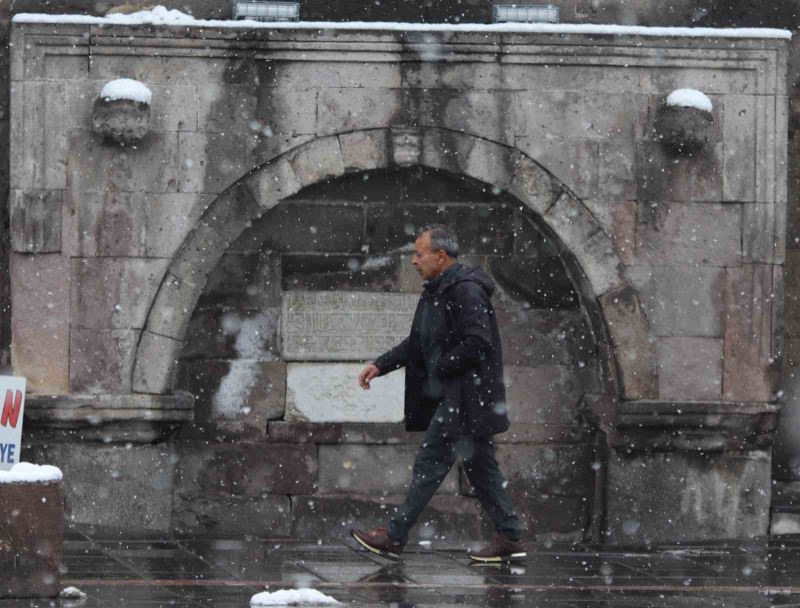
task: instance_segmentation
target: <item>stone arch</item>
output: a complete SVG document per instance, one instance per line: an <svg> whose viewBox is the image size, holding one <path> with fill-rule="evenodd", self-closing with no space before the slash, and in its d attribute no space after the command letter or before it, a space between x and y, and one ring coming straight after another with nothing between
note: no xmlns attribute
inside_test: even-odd
<svg viewBox="0 0 800 608"><path fill-rule="evenodd" d="M160 395L171 391L178 357L193 312L209 275L225 252L248 225L284 199L313 184L350 173L388 168L396 161L404 165L415 164L473 178L507 192L531 209L560 243L566 252L567 268L579 292L583 306L601 352L606 380L605 393L591 405L601 424L612 412L605 404L621 399L656 398L657 380L654 352L647 336L647 321L636 290L628 280L612 240L588 208L560 181L524 153L512 147L466 133L437 128L422 128L415 130L369 129L320 137L280 155L252 171L228 188L206 209L196 227L184 241L170 265L153 302L136 352L133 375L133 391Z"/></svg>

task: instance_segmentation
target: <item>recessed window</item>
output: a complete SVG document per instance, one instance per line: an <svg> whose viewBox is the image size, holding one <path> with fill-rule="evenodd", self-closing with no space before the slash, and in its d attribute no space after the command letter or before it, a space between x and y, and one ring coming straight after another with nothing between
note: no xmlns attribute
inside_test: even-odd
<svg viewBox="0 0 800 608"><path fill-rule="evenodd" d="M559 23L559 7L552 5L526 5L504 4L497 4L493 6L493 21L497 23L508 22L537 23Z"/></svg>
<svg viewBox="0 0 800 608"><path fill-rule="evenodd" d="M235 20L249 19L261 21L298 21L300 11L298 2L279 2L252 0L234 0L233 5L233 16Z"/></svg>

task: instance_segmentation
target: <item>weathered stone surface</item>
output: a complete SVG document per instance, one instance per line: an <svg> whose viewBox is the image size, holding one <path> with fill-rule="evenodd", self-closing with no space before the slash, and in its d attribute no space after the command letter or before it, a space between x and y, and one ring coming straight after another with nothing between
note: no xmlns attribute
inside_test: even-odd
<svg viewBox="0 0 800 608"><path fill-rule="evenodd" d="M575 255L590 283L595 294L600 295L622 286L624 282L620 260L609 237L589 211L582 203L566 193L544 214L544 219L562 240L567 248Z"/></svg>
<svg viewBox="0 0 800 608"><path fill-rule="evenodd" d="M382 89L370 87L365 89L351 88L334 88L320 90L317 102L317 114L318 118L317 131L318 135L326 135L359 129L365 129L387 127L397 123L397 119L403 112L403 98L406 93L401 89Z"/></svg>
<svg viewBox="0 0 800 608"><path fill-rule="evenodd" d="M74 392L93 393L114 393L131 392L131 379L140 331L130 330L84 329L72 327L70 331L70 345L69 360L70 390Z"/></svg>
<svg viewBox="0 0 800 608"><path fill-rule="evenodd" d="M165 532L169 530L172 507L171 491L176 458L171 447L165 445L147 446L108 446L99 444L51 443L36 447L37 460L60 467L64 475L64 486L68 517L71 522L127 529L151 530Z"/></svg>
<svg viewBox="0 0 800 608"><path fill-rule="evenodd" d="M67 191L65 195L61 224L63 228L63 241L62 245L64 254L75 257L82 256L144 256L146 252L147 218L147 204L144 196L134 193L110 191L104 192L77 192ZM167 225L161 229L170 229Z"/></svg>
<svg viewBox="0 0 800 608"><path fill-rule="evenodd" d="M340 291L336 292L289 292L284 294L281 317L282 323L282 358L289 360L365 360L375 358L395 346L408 336L418 300L414 294L365 293Z"/></svg>
<svg viewBox="0 0 800 608"><path fill-rule="evenodd" d="M345 171L365 171L383 168L388 165L388 155L389 149L388 144L389 130L379 130L360 131L352 133L344 133L338 136L342 155L342 159Z"/></svg>
<svg viewBox="0 0 800 608"><path fill-rule="evenodd" d="M741 233L742 211L740 205L722 205L706 203L660 203L639 201L636 253L637 263L661 265L697 264L719 266L738 266L741 260Z"/></svg>
<svg viewBox="0 0 800 608"><path fill-rule="evenodd" d="M265 308L259 311L251 310L228 310L222 308L195 310L190 322L181 356L190 359L232 359L271 360L280 357L279 339L280 335L280 308Z"/></svg>
<svg viewBox="0 0 800 608"><path fill-rule="evenodd" d="M104 144L101 136L81 129L70 132L67 171L67 189L77 192L93 191L158 192L176 192L178 183L177 149L177 133L159 132L150 134L135 147L122 149ZM199 154L192 157L199 162Z"/></svg>
<svg viewBox="0 0 800 608"><path fill-rule="evenodd" d="M697 153L711 141L713 136L713 114L707 110L693 107L663 105L659 110L656 120L656 129L662 143L677 153L683 155L689 155Z"/></svg>
<svg viewBox="0 0 800 608"><path fill-rule="evenodd" d="M786 250L785 279L785 305L787 313L785 319L786 335L790 338L800 338L800 314L796 314L796 311L800 311L800 249L791 248Z"/></svg>
<svg viewBox="0 0 800 608"><path fill-rule="evenodd" d="M360 527L371 529L386 525L397 505L404 500L405 496L370 497L341 495L292 496L292 523L291 536L300 538L349 537L351 527ZM410 533L410 541L423 540L446 539L451 541L471 540L482 536L479 508L476 499L443 495L435 495L427 507L418 523Z"/></svg>
<svg viewBox="0 0 800 608"><path fill-rule="evenodd" d="M656 343L659 365L659 400L704 400L715 401L720 399L722 380L722 362L723 340L714 338L684 337L667 338L663 337Z"/></svg>
<svg viewBox="0 0 800 608"><path fill-rule="evenodd" d="M11 295L13 304L11 318L12 339L11 352L14 374L27 377L27 392L32 393L50 393L55 394L68 392L69 380L69 318L70 282L69 260L57 254L41 254L33 256L12 253L10 257Z"/></svg>
<svg viewBox="0 0 800 608"><path fill-rule="evenodd" d="M636 291L632 287L628 286L600 297L600 304L609 332L615 357L622 380L622 392L627 399L655 398L658 391L658 372L656 366L654 347L649 337L648 324Z"/></svg>
<svg viewBox="0 0 800 608"><path fill-rule="evenodd" d="M251 167L245 167L245 139L241 134L233 133L178 133L178 146L181 154L177 159L177 188L180 192L191 193L219 193L245 174Z"/></svg>
<svg viewBox="0 0 800 608"><path fill-rule="evenodd" d="M783 262L785 246L785 235L786 227L785 206L781 204L769 203L746 203L742 205L743 249L743 263L762 263L771 264Z"/></svg>
<svg viewBox="0 0 800 608"><path fill-rule="evenodd" d="M635 199L637 191L637 176L636 153L635 144L626 140L611 139L599 142L599 159L597 191L589 196L616 202Z"/></svg>
<svg viewBox="0 0 800 608"><path fill-rule="evenodd" d="M284 291L335 291L339 290L351 292L382 292L395 291L398 287L398 279L399 269L403 264L410 265L406 260L401 261L399 255L382 256L344 255L318 253L314 254L283 254L280 258L280 282Z"/></svg>
<svg viewBox="0 0 800 608"><path fill-rule="evenodd" d="M144 203L146 210L146 232L145 236L146 252L147 257L159 257L172 258L192 229L198 222L201 215L213 200L213 195L175 193L167 193L156 195L146 195Z"/></svg>
<svg viewBox="0 0 800 608"><path fill-rule="evenodd" d="M179 500L206 500L255 498L267 494L306 494L316 491L318 466L315 446L306 445L239 443L241 444L214 443L205 445L179 444L178 449L178 459L175 472L175 489Z"/></svg>
<svg viewBox="0 0 800 608"><path fill-rule="evenodd" d="M313 422L341 422L348 421L371 422L399 422L403 417L404 371L400 370L374 380L369 391L363 391L356 383L363 364L318 364L290 363L287 369L287 419L298 419Z"/></svg>
<svg viewBox="0 0 800 608"><path fill-rule="evenodd" d="M580 384L574 376L576 370L560 365L551 365L539 367L525 367L506 365L504 369L504 381L506 388L506 400L512 425L516 423L543 423L570 424L578 421L577 402L580 396Z"/></svg>
<svg viewBox="0 0 800 608"><path fill-rule="evenodd" d="M182 243L169 267L169 273L186 281L199 285L203 285L208 275L218 263L228 246L228 242L207 223L200 221Z"/></svg>
<svg viewBox="0 0 800 608"><path fill-rule="evenodd" d="M595 199L583 199L584 204L598 221L605 232L610 235L612 242L619 257L623 264L627 266L633 265L635 261L636 227L637 204L635 200L631 200L615 202Z"/></svg>
<svg viewBox="0 0 800 608"><path fill-rule="evenodd" d="M768 452L754 451L749 453L716 455L676 453L658 453L629 457L612 452L608 459L607 514L606 542L617 545L637 545L657 543L693 542L717 539L746 539L767 535L769 520L771 461Z"/></svg>
<svg viewBox="0 0 800 608"><path fill-rule="evenodd" d="M491 185L493 191L506 190L509 186L514 173L517 153L512 147L480 139L476 139L466 159L461 159L463 172L472 178Z"/></svg>
<svg viewBox="0 0 800 608"><path fill-rule="evenodd" d="M412 475L412 469L418 446L411 444L404 445L325 445L319 446L320 471L319 476L319 491L324 494L337 493L349 493L371 495L400 495L407 491ZM445 479L437 492L441 494L458 494L458 472L455 466Z"/></svg>
<svg viewBox="0 0 800 608"><path fill-rule="evenodd" d="M551 173L563 184L582 198L597 196L600 160L599 153L599 142L587 139L573 139L530 137L519 137L517 141L517 147Z"/></svg>
<svg viewBox="0 0 800 608"><path fill-rule="evenodd" d="M71 327L106 329L140 329L144 327L147 315L170 260L162 259L128 258L73 258L71 266Z"/></svg>
<svg viewBox="0 0 800 608"><path fill-rule="evenodd" d="M263 228L261 235L264 247L282 252L299 249L306 252L357 253L361 251L363 235L364 209L359 205L351 204L325 205L302 202L287 202L269 211L259 222L259 226Z"/></svg>
<svg viewBox="0 0 800 608"><path fill-rule="evenodd" d="M146 302L148 315L146 320L148 331L179 340L183 340L190 322L192 313L201 294L201 286L187 280L183 280L167 273L157 288L156 296L148 298Z"/></svg>
<svg viewBox="0 0 800 608"><path fill-rule="evenodd" d="M557 186L544 169L527 156L520 154L515 160L516 168L509 189L509 193L518 198L537 214L542 215L555 203L557 195Z"/></svg>
<svg viewBox="0 0 800 608"><path fill-rule="evenodd" d="M475 142L475 138L453 131L435 128L421 130L422 142L419 161L421 165L434 169L440 169L455 174L461 173L460 159L467 158Z"/></svg>
<svg viewBox="0 0 800 608"><path fill-rule="evenodd" d="M203 86L197 88L195 101L204 130L215 133L230 133L241 134L259 130L257 106L260 91L251 85L235 84L229 81L222 82L211 80L203 82ZM297 105L306 109L313 108L313 96L310 104L301 98L297 98ZM271 96L268 88L265 92L268 100ZM264 110L268 110L268 104L264 104ZM266 115L273 119L271 113Z"/></svg>
<svg viewBox="0 0 800 608"><path fill-rule="evenodd" d="M401 168L406 169L419 165L422 151L422 135L420 129L413 127L405 127L399 126L393 127L390 131L390 144L391 160L394 165Z"/></svg>
<svg viewBox="0 0 800 608"><path fill-rule="evenodd" d="M726 270L725 300L725 340L724 355L723 400L762 401L772 401L778 388L780 358L777 352L773 327L773 308L776 304L775 295L777 287L773 274L773 267L769 265L744 265L740 268L730 268Z"/></svg>
<svg viewBox="0 0 800 608"><path fill-rule="evenodd" d="M263 214L263 210L259 205L257 199L249 189L240 185L236 185L223 193L206 209L201 217L201 221L205 223L212 228L228 243L234 242L241 234L243 230L251 225L252 221L258 218Z"/></svg>
<svg viewBox="0 0 800 608"><path fill-rule="evenodd" d="M296 193L303 187L294 171L287 154L271 161L246 178L244 182L256 198L260 207L265 210L271 209L283 199Z"/></svg>
<svg viewBox="0 0 800 608"><path fill-rule="evenodd" d="M305 187L331 178L341 176L344 172L344 166L338 136L317 139L296 149L288 154L288 159L301 187Z"/></svg>
<svg viewBox="0 0 800 608"><path fill-rule="evenodd" d="M62 223L61 219L62 199L62 191L25 191L13 190L10 197L11 242L13 251L21 253L47 253L60 252L62 247Z"/></svg>
<svg viewBox="0 0 800 608"><path fill-rule="evenodd" d="M444 128L464 132L497 142L513 145L515 133L514 116L514 94L506 92L466 90L461 91L431 90L429 91L414 91L410 103L416 113L416 118L421 125Z"/></svg>
<svg viewBox="0 0 800 608"><path fill-rule="evenodd" d="M516 97L516 135L538 138L587 138L591 139L624 138L632 138L638 119L638 108L643 104L640 96L621 93L611 93L600 96L582 92L537 90L518 93Z"/></svg>
<svg viewBox="0 0 800 608"><path fill-rule="evenodd" d="M257 361L249 360L203 361L181 361L176 385L189 391L196 397L196 420L199 424L210 423L215 429L239 438L261 440L266 437L268 420L281 419L284 415L286 396L286 364L281 361Z"/></svg>
<svg viewBox="0 0 800 608"><path fill-rule="evenodd" d="M36 482L4 484L0 497L0 545L4 549L0 554L0 598L56 597L61 589L60 582L64 519L64 486L62 481L46 483Z"/></svg>
<svg viewBox="0 0 800 608"><path fill-rule="evenodd" d="M723 297L725 272L723 268L692 265L678 266L633 266L628 269L628 275L640 294L643 306L649 320L652 333L656 336L678 336L721 337L723 333Z"/></svg>
<svg viewBox="0 0 800 608"><path fill-rule="evenodd" d="M112 141L123 146L130 146L139 142L149 131L151 127L151 108L149 104L127 99L107 99L99 98L95 100L92 116L92 126L95 132L105 137L107 141Z"/></svg>
<svg viewBox="0 0 800 608"><path fill-rule="evenodd" d="M177 363L182 344L181 342L168 337L158 335L148 331L144 331L141 336L141 340L136 355L132 387L133 391L141 393L160 394L169 392L172 388Z"/></svg>
<svg viewBox="0 0 800 608"><path fill-rule="evenodd" d="M757 137L756 100L755 96L727 95L724 99L724 133L723 194L725 201L753 201L755 197L755 175L757 163L753 163L753 143Z"/></svg>
<svg viewBox="0 0 800 608"><path fill-rule="evenodd" d="M522 303L522 306L532 309L556 310L573 309L578 306L578 297L560 256L550 256L543 255L539 256L502 258L491 256L488 261L488 269L495 280L511 298ZM514 340L524 340L524 336L516 336ZM511 306L512 310L518 306Z"/></svg>
<svg viewBox="0 0 800 608"><path fill-rule="evenodd" d="M642 142L638 144L637 161L638 196L641 201L677 201L698 202L702 201L717 202L722 200L722 143L711 143L703 149L689 156L677 156L667 151L659 143Z"/></svg>

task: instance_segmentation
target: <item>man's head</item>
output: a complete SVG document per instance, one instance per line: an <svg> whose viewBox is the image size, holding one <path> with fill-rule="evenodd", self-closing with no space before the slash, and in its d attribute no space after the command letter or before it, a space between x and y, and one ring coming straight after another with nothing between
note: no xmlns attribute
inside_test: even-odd
<svg viewBox="0 0 800 608"><path fill-rule="evenodd" d="M414 244L414 252L412 256L412 264L424 280L432 280L455 263L459 253L457 237L453 230L443 224L426 225L418 234Z"/></svg>

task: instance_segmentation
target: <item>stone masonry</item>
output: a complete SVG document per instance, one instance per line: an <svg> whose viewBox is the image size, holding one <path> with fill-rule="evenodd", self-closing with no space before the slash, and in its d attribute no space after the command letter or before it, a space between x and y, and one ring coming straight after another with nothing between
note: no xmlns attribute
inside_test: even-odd
<svg viewBox="0 0 800 608"><path fill-rule="evenodd" d="M76 521L100 521L108 511L85 504L90 489L120 482L108 500L169 490L173 500L147 520L154 529L226 531L245 524L286 534L337 531L356 514L377 519L401 493L413 442L392 425L336 421L321 425L293 418L284 398L292 375L278 349L281 299L291 290L407 291L417 289L401 267L405 228L440 218L456 224L508 295L508 343L541 330L555 337L585 326L589 365L566 343L553 346L554 370L541 363L547 346L538 343L508 369L533 395L553 385L555 406L572 422L556 432L535 414L502 444L501 457L518 482L518 499L543 531L596 534L621 543L660 538L671 506L660 519L640 518L636 534L625 539L626 522L647 507L636 494L669 452L682 455L674 471L654 477L662 494L693 493L737 522L724 533L736 537L767 532L762 508L747 497L770 492L770 441L782 359L787 149L786 42L770 39L676 38L276 30L252 31L15 23L11 56L11 257L14 373L27 376L40 429L31 447L83 481L66 490ZM152 132L135 146L112 145L91 130L91 107L105 81L124 76L140 79L153 90ZM710 140L700 151L678 156L659 142L658 115L666 94L686 86L703 90L715 104ZM477 534L466 490L454 476L434 509L468 536ZM726 458L748 472L747 489L713 493L714 482L686 489L684 467L699 480L719 480ZM694 540L719 535L719 527L689 513L679 538ZM89 477L84 462L110 459L119 463L109 479ZM405 172L423 176L399 189L405 200L369 193L386 189ZM242 397L218 417L220 404L236 393L218 390L226 380ZM353 271L382 256L390 260L370 272ZM521 280L528 259L538 259L534 278ZM90 433L112 445L74 443ZM132 440L131 459L111 456ZM385 498L375 499L374 479L384 480ZM193 424L182 392L194 394ZM709 465L684 455L698 452L714 460ZM530 245L519 235L530 228L538 235ZM244 392L244 377L258 379Z"/></svg>

